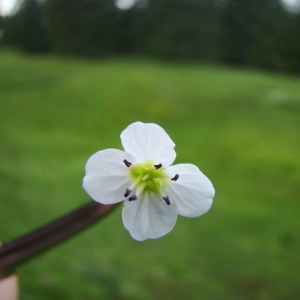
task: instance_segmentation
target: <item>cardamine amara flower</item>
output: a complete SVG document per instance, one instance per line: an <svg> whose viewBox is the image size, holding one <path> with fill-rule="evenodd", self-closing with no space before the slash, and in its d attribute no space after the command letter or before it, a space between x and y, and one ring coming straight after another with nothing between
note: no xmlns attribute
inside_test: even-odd
<svg viewBox="0 0 300 300"><path fill-rule="evenodd" d="M187 217L197 217L205 213L210 209L215 192L214 188L210 180L194 164L181 164L171 165L176 158L175 145L163 128L156 124L136 122L129 125L121 134L121 141L125 151L114 149L106 149L95 153L88 160L86 166L86 174L83 180L83 187L92 199L103 204L112 204L124 201L124 206L122 212L122 217L124 225L134 239L141 241L147 239L153 239L158 238L170 232L175 225L178 214Z"/></svg>

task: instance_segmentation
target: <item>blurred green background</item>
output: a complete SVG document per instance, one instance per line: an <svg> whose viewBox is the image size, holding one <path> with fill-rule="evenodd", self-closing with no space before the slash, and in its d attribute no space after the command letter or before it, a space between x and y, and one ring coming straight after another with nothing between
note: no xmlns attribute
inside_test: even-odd
<svg viewBox="0 0 300 300"><path fill-rule="evenodd" d="M107 218L90 229L21 267L18 272L20 277L21 299L224 299L296 299L300 297L299 242L300 142L299 136L300 120L300 81L298 77L201 64L165 63L153 60L131 59L84 60L51 56L30 56L2 49L0 53L0 161L1 241L7 241L57 217L87 202L89 198L81 186L86 161L91 154L103 148L121 148L119 134L129 124L137 120L158 123L168 132L176 144L176 163L190 162L197 165L212 181L216 189L216 196L211 210L203 217L192 219L180 217L173 231L162 239L138 242L132 239L122 225L121 206Z"/></svg>

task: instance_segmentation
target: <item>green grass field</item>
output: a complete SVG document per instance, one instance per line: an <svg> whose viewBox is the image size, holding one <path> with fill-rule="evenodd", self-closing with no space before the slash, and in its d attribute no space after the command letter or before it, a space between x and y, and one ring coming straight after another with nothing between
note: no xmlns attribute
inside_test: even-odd
<svg viewBox="0 0 300 300"><path fill-rule="evenodd" d="M173 231L162 239L138 242L132 239L122 225L121 206L107 218L90 229L19 268L21 300L70 299L74 300L113 299L206 299L251 299L264 300L300 298L300 223L299 219L300 201L300 78L284 75L206 65L184 65L137 59L113 59L101 61L88 61L50 56L40 57L27 57L14 52L2 51L0 55L0 153L1 157L0 172L0 240L7 241L57 217L90 200L81 186L86 161L91 154L103 148L121 148L119 136L122 130L133 121L154 122L164 127L176 144L177 155L176 163L190 162L197 165L212 181L216 189L216 195L212 209L203 217L192 219L180 217Z"/></svg>

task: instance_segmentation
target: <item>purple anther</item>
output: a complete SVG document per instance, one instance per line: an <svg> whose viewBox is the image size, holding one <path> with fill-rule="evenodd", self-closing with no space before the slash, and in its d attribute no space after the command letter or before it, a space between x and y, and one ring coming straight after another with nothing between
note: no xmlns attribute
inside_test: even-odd
<svg viewBox="0 0 300 300"><path fill-rule="evenodd" d="M157 169L158 169L162 167L162 166L163 165L161 163L153 166Z"/></svg>
<svg viewBox="0 0 300 300"><path fill-rule="evenodd" d="M167 203L165 204L170 205L171 204L168 196L165 196L164 198L163 196L163 200Z"/></svg>
<svg viewBox="0 0 300 300"><path fill-rule="evenodd" d="M175 181L177 181L179 177L179 175L177 174L170 180Z"/></svg>
<svg viewBox="0 0 300 300"><path fill-rule="evenodd" d="M133 164L125 159L123 161L126 166L127 167L129 167Z"/></svg>
<svg viewBox="0 0 300 300"><path fill-rule="evenodd" d="M130 201L137 200L137 196L135 195L132 196L127 199Z"/></svg>
<svg viewBox="0 0 300 300"><path fill-rule="evenodd" d="M124 196L125 197L127 198L131 193L132 191L131 190L127 188L125 193Z"/></svg>

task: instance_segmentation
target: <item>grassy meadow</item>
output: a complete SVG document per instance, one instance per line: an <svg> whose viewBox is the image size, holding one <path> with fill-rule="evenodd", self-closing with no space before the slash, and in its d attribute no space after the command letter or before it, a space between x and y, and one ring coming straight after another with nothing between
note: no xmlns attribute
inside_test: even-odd
<svg viewBox="0 0 300 300"><path fill-rule="evenodd" d="M0 240L7 241L51 220L90 200L81 186L86 161L91 154L103 148L121 148L119 134L129 124L137 120L158 123L167 131L176 144L177 157L175 163L189 162L197 165L212 181L217 192L212 209L202 217L194 219L180 217L173 231L161 239L136 242L123 227L120 207L107 218L81 234L19 268L21 300L42 300L62 299L83 300L106 299L179 299L251 299L264 300L300 298L300 154L300 79L289 75L205 65L178 64L138 59L83 60L50 56L32 57L2 50L0 56Z"/></svg>

